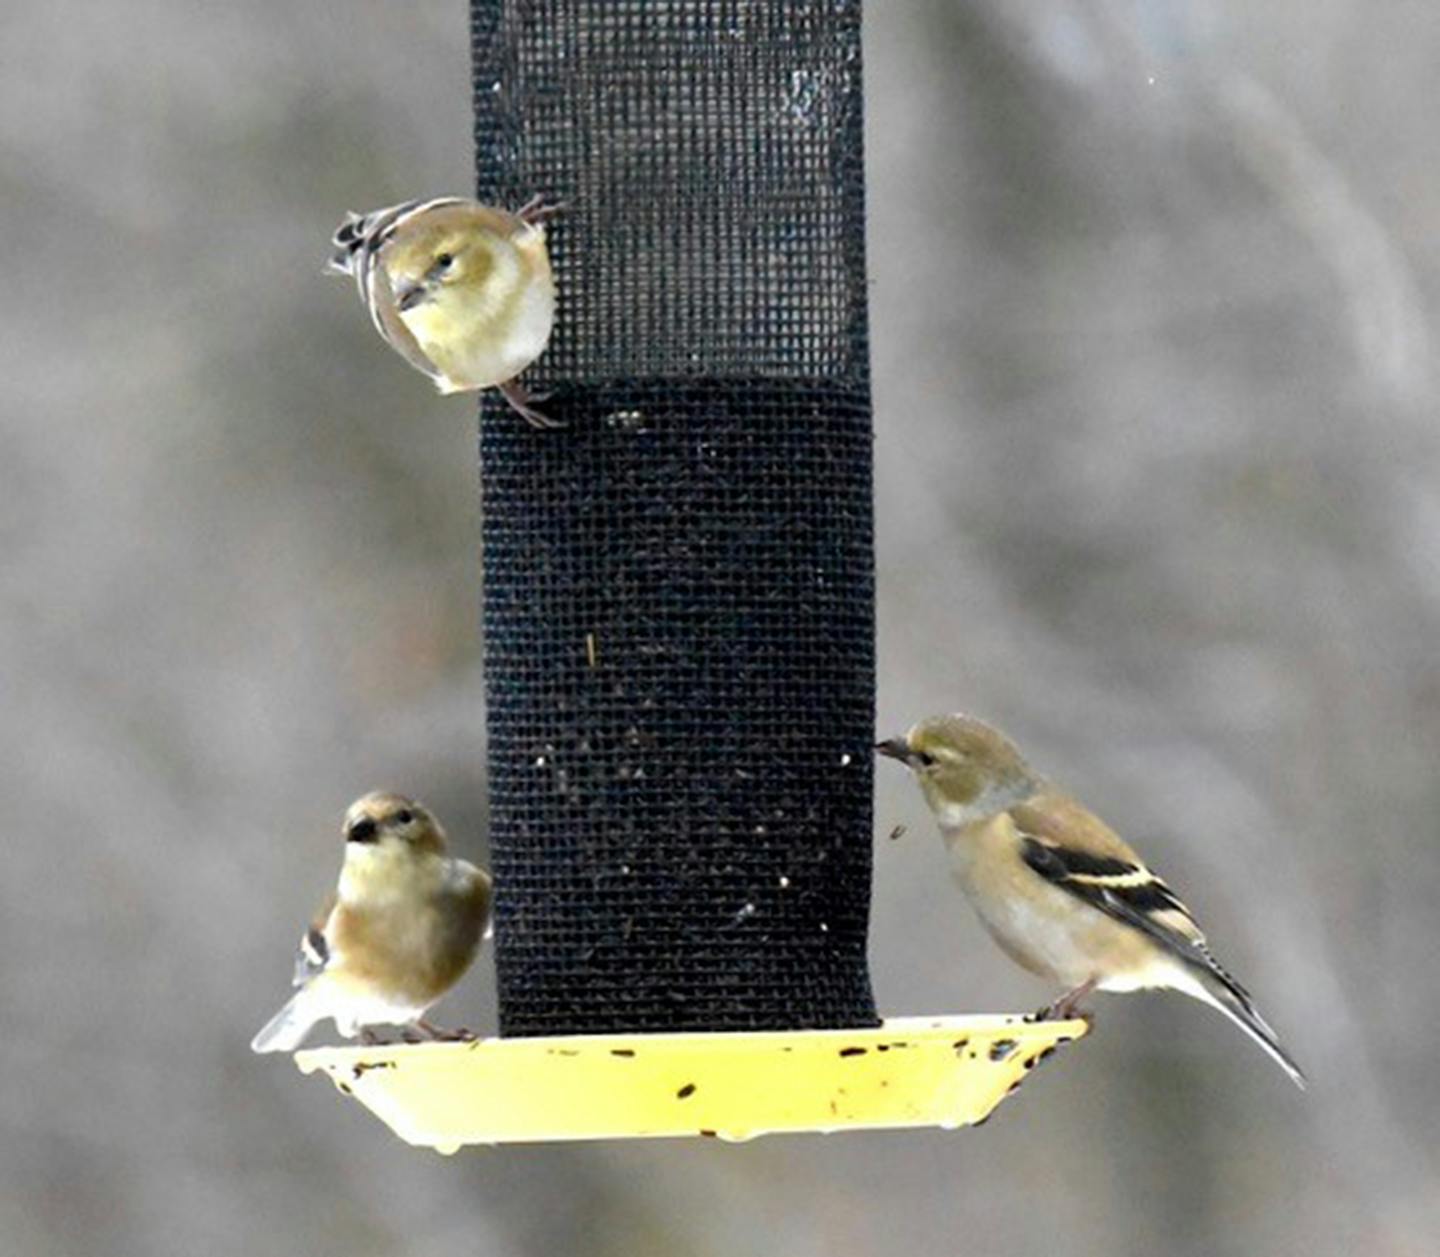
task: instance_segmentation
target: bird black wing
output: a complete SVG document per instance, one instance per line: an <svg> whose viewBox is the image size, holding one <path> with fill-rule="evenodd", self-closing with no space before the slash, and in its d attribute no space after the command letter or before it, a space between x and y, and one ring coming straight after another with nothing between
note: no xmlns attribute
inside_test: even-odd
<svg viewBox="0 0 1440 1257"><path fill-rule="evenodd" d="M401 319L388 281L381 266L380 253L394 236L413 216L444 206L467 204L459 198L443 197L424 201L408 201L363 215L349 214L332 237L332 253L327 267L332 271L353 276L360 296L379 335L416 368L439 384L442 377Z"/></svg>
<svg viewBox="0 0 1440 1257"><path fill-rule="evenodd" d="M1166 883L1141 863L1060 846L1030 834L1021 833L1021 855L1027 865L1044 879L1114 919L1143 932L1167 952L1218 980L1248 1006L1251 996L1216 960L1187 906Z"/></svg>
<svg viewBox="0 0 1440 1257"><path fill-rule="evenodd" d="M325 934L325 928L336 902L333 893L323 903L315 918L302 936L297 948L292 982L295 987L303 986L324 970L330 961L330 950Z"/></svg>

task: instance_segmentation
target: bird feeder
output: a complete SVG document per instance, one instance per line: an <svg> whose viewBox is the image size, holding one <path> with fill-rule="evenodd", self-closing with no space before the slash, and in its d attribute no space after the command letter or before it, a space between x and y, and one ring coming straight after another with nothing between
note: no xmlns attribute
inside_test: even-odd
<svg viewBox="0 0 1440 1257"><path fill-rule="evenodd" d="M473 0L474 103L480 199L517 206L538 192L568 208L549 230L560 301L555 337L526 382L565 430L536 431L488 397L481 411L484 615L495 932L501 1038L479 1042L302 1051L301 1069L323 1071L411 1142L449 1150L474 1142L690 1134L740 1138L764 1132L975 1123L1058 1044L1083 1034L1085 1024L996 1017L878 1019L865 960L871 872L875 660L871 409L866 308L860 0Z"/></svg>

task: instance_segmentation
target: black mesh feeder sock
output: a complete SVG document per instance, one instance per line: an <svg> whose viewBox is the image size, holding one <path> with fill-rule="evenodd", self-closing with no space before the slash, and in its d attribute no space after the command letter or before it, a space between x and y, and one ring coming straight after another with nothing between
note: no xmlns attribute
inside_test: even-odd
<svg viewBox="0 0 1440 1257"><path fill-rule="evenodd" d="M485 405L481 439L491 832L498 896L495 946L504 1034L811 1028L876 1024L865 961L870 872L874 668L871 433L865 312L859 18L855 4L554 1L475 4L476 137L481 200L516 205L537 191L570 207L549 231L561 307L552 345L526 381L551 392L547 413L569 425L563 432L535 432L500 405Z"/></svg>
<svg viewBox="0 0 1440 1257"><path fill-rule="evenodd" d="M872 444L866 311L859 0L472 0L479 198L514 207L539 194L567 208L547 229L560 298L555 336L524 382L563 429L536 431L497 398L484 401L481 430L491 847L497 890L495 941L502 1040L301 1054L374 1107L406 1139L445 1148L499 1140L959 1124L980 1120L1043 1054L1084 1027L1003 1017L877 1021L866 964L872 833L874 654Z"/></svg>

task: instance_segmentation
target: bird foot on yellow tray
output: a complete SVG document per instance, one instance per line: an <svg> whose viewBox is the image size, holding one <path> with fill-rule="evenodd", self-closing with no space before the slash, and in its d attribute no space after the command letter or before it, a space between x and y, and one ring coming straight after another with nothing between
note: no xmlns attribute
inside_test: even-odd
<svg viewBox="0 0 1440 1257"><path fill-rule="evenodd" d="M1042 1007L1025 1018L1028 1023L1035 1023L1080 1020L1088 1027L1093 1029L1096 1019L1094 1012L1077 1009L1064 1009L1055 1004Z"/></svg>
<svg viewBox="0 0 1440 1257"><path fill-rule="evenodd" d="M454 1030L447 1030L422 1019L416 1023L417 1027L427 1035L431 1041L442 1042L471 1042L477 1040L477 1034L465 1028L458 1028ZM415 1042L421 1041L418 1037L414 1040L406 1039Z"/></svg>

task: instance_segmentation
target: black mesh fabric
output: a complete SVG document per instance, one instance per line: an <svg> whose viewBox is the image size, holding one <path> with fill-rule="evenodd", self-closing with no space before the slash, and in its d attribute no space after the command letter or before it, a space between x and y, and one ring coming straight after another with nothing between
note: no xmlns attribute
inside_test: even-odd
<svg viewBox="0 0 1440 1257"><path fill-rule="evenodd" d="M481 437L489 761L502 1033L516 1035L620 1031L785 1029L875 1024L865 953L870 880L874 663L871 432L865 304L859 0L472 0L479 196L514 207L536 192L570 207L549 229L561 304L554 340L525 383L553 391L543 408L568 428L536 432L493 397L483 403Z"/></svg>

